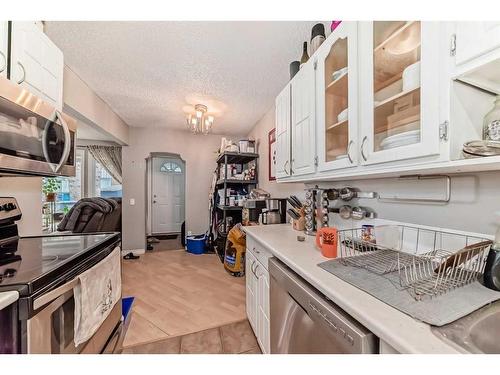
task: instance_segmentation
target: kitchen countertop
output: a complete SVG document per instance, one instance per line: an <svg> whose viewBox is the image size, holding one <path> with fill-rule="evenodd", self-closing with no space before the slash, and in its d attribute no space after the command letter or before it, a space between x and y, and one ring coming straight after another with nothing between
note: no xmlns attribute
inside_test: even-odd
<svg viewBox="0 0 500 375"><path fill-rule="evenodd" d="M19 297L19 293L16 291L9 291L7 292L1 292L0 295L0 310L4 308L17 301Z"/></svg>
<svg viewBox="0 0 500 375"><path fill-rule="evenodd" d="M329 259L322 256L320 250L315 247L315 237L307 236L304 242L297 241L297 235L302 233L293 230L289 224L267 225L243 227L247 234L262 245L341 308L380 338L399 352L427 354L463 353L464 351L443 341L433 334L429 324L418 321L346 282L317 266L316 265Z"/></svg>

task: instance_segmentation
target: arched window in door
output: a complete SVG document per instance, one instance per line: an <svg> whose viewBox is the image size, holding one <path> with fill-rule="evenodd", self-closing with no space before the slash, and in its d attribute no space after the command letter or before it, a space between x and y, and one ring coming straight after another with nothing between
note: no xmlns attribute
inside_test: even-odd
<svg viewBox="0 0 500 375"><path fill-rule="evenodd" d="M168 161L164 163L163 163L160 169L161 172L172 173L182 173L182 166L177 163L172 161Z"/></svg>

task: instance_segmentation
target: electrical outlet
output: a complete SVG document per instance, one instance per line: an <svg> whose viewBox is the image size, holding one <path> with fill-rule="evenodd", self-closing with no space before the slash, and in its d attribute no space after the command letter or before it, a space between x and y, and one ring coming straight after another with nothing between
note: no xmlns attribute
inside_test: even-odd
<svg viewBox="0 0 500 375"><path fill-rule="evenodd" d="M135 199L134 198L130 198L129 202L131 206L134 206L135 204Z"/></svg>

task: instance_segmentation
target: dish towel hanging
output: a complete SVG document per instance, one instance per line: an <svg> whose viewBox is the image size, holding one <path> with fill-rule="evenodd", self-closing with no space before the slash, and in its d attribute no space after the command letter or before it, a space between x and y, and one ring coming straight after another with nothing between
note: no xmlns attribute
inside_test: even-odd
<svg viewBox="0 0 500 375"><path fill-rule="evenodd" d="M121 298L120 248L118 247L104 259L96 265L78 276L78 282L74 289L75 308L74 321L74 341L76 347L91 338L108 316L115 305Z"/></svg>

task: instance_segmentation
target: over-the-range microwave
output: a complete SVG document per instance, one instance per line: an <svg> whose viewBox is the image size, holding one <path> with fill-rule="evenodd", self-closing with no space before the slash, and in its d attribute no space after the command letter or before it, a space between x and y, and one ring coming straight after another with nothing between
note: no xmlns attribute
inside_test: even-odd
<svg viewBox="0 0 500 375"><path fill-rule="evenodd" d="M68 176L75 176L75 154L76 120L62 113L52 106L20 86L0 76L0 175Z"/></svg>

